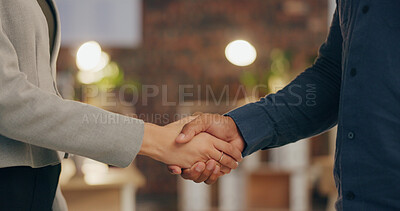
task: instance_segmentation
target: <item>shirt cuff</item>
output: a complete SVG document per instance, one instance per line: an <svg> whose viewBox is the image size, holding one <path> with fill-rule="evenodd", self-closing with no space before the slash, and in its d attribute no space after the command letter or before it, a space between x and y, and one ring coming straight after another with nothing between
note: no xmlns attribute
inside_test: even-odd
<svg viewBox="0 0 400 211"><path fill-rule="evenodd" d="M273 125L270 121L266 111L257 104L251 103L231 111L224 115L232 118L236 124L244 140L246 145L242 153L243 157L251 154L259 150L267 147L272 141L275 132Z"/></svg>

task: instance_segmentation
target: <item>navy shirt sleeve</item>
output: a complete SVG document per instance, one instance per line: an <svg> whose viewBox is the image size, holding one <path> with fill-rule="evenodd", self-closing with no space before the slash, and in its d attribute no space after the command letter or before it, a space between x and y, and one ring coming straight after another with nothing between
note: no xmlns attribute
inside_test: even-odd
<svg viewBox="0 0 400 211"><path fill-rule="evenodd" d="M336 125L338 117L339 99L341 82L342 38L339 22L338 14L336 10L331 26L329 34L326 41L320 48L318 57L314 65L301 74L287 86L275 94L269 95L257 102L245 105L226 114L234 120L238 127L246 143L246 146L243 152L244 157L258 150L271 148L281 146L322 132Z"/></svg>

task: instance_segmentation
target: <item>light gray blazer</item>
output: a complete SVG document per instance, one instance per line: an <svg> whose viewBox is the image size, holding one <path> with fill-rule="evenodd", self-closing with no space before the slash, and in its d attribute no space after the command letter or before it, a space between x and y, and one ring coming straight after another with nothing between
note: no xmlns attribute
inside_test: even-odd
<svg viewBox="0 0 400 211"><path fill-rule="evenodd" d="M0 0L0 167L21 166L41 167L61 163L57 151L66 152L87 157L109 164L120 167L127 167L136 156L141 146L144 128L143 121L108 112L99 108L78 102L62 99L57 91L55 80L57 55L60 47L60 27L57 28L57 33L53 52L49 53L49 41L48 26L44 15L36 0ZM60 26L58 15L56 15L57 26Z"/></svg>

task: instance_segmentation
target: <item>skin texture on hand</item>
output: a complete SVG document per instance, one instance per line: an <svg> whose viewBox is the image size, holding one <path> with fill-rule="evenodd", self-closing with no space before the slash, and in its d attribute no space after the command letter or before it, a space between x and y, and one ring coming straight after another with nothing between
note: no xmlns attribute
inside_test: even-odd
<svg viewBox="0 0 400 211"><path fill-rule="evenodd" d="M222 162L224 165L234 169L238 166L237 161L241 161L241 152L230 144L211 135L206 133L200 133L194 137L192 141L184 144L176 143L175 140L184 125L185 121L180 120L180 121L173 123L163 127L148 123L145 124L145 132L141 149L139 154L145 155L169 165L175 165L184 168L190 168L197 162L206 162L213 159L218 161L223 151L226 155Z"/></svg>
<svg viewBox="0 0 400 211"><path fill-rule="evenodd" d="M245 146L244 140L241 136L235 123L231 117L214 114L202 114L184 126L180 134L176 139L176 143L187 143L191 141L193 137L198 134L204 132L208 133L212 135L229 143L242 153ZM219 176L222 176L223 174L214 175L213 172L208 171L202 166L205 166L205 163L198 162L189 169L184 169L183 171L177 166L169 166L169 170L174 174L182 174L183 179L188 179L197 182L204 182L208 184L211 184L215 182ZM229 173L231 169L222 169L225 167L221 167L221 171L225 173ZM212 164L207 163L211 166Z"/></svg>

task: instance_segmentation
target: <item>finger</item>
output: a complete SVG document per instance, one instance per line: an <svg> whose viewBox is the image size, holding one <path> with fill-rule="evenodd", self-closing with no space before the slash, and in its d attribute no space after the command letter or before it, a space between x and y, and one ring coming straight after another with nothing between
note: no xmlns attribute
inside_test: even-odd
<svg viewBox="0 0 400 211"><path fill-rule="evenodd" d="M177 121L176 122L180 124L184 124L182 123L186 124L192 121L198 117L198 115L196 115L192 114L194 115L184 117Z"/></svg>
<svg viewBox="0 0 400 211"><path fill-rule="evenodd" d="M173 165L169 166L168 165L168 169L170 173L174 175L178 175L182 173L182 169L178 166L171 166Z"/></svg>
<svg viewBox="0 0 400 211"><path fill-rule="evenodd" d="M194 136L204 131L206 131L207 127L208 126L204 124L208 122L209 121L202 121L203 115L200 116L188 123L182 128L181 132L176 139L176 142L179 143L186 143L190 141Z"/></svg>
<svg viewBox="0 0 400 211"><path fill-rule="evenodd" d="M221 164L228 167L228 168L235 169L238 167L238 164L233 158L226 154L222 154L222 152L216 149L213 149L211 155L210 155L212 159L216 160ZM222 159L221 160L221 155L222 155Z"/></svg>
<svg viewBox="0 0 400 211"><path fill-rule="evenodd" d="M191 115L193 116L198 116L204 113L200 112L196 112Z"/></svg>
<svg viewBox="0 0 400 211"><path fill-rule="evenodd" d="M218 150L223 152L228 155L232 157L238 162L242 161L242 155L240 150L235 147L231 144L228 143L224 141L218 140L219 141L214 141L214 145Z"/></svg>
<svg viewBox="0 0 400 211"><path fill-rule="evenodd" d="M182 169L182 173L181 176L183 179L190 180L192 172L192 169Z"/></svg>
<svg viewBox="0 0 400 211"><path fill-rule="evenodd" d="M191 180L196 180L200 177L201 173L205 170L205 166L206 166L204 162L198 162L189 169L185 169L182 174L182 176L184 179Z"/></svg>
<svg viewBox="0 0 400 211"><path fill-rule="evenodd" d="M205 182L205 183L210 185L211 184L212 184L216 182L220 174L220 167L217 165L214 170L212 174Z"/></svg>
<svg viewBox="0 0 400 211"><path fill-rule="evenodd" d="M225 166L221 166L221 172L223 172L225 174L229 174L231 171L231 169Z"/></svg>
<svg viewBox="0 0 400 211"><path fill-rule="evenodd" d="M210 160L208 161L207 161L206 165L206 169L205 169L197 180L195 180L196 183L200 183L206 181L213 173L213 172L217 165L217 162L214 160Z"/></svg>

